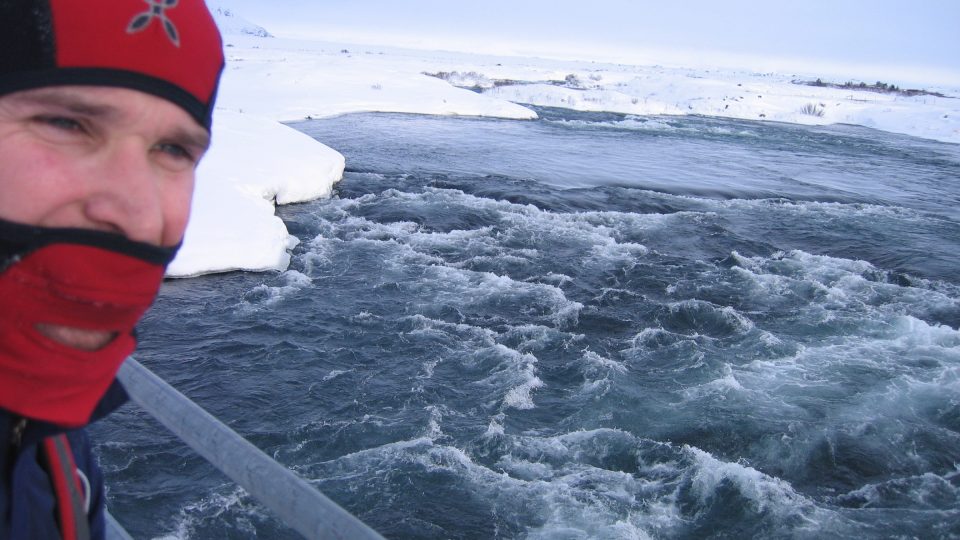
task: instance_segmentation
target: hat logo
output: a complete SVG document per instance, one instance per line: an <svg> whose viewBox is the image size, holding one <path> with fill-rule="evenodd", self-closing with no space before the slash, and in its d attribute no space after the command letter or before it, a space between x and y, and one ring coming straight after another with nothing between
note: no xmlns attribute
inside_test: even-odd
<svg viewBox="0 0 960 540"><path fill-rule="evenodd" d="M151 26L155 19L159 20L166 34L170 40L176 47L180 46L179 34L176 27L173 23L167 16L166 11L176 7L179 0L143 0L149 7L146 11L138 14L133 18L127 28L127 33L132 34L140 32Z"/></svg>

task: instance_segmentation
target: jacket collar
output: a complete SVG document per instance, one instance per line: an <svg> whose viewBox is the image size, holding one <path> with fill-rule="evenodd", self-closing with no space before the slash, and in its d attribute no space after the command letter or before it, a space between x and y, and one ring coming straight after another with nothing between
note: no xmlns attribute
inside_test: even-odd
<svg viewBox="0 0 960 540"><path fill-rule="evenodd" d="M88 425L105 417L117 409L129 400L128 395L120 382L114 379L107 391L97 404L92 414ZM68 428L37 420L28 419L28 423L23 432L20 444L21 448L38 443L42 439L49 436L68 431ZM20 418L5 410L0 409L0 459L0 463L6 463L7 453L11 447L11 438L13 429Z"/></svg>

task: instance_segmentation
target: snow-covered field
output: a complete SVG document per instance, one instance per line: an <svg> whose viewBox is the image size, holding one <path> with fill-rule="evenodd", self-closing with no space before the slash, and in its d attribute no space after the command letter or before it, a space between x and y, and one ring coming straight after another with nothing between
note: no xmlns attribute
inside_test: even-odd
<svg viewBox="0 0 960 540"><path fill-rule="evenodd" d="M182 277L222 271L285 269L289 261L288 249L297 243L274 212L274 205L305 201L329 195L344 171L344 158L338 153L280 122L372 111L533 119L537 115L523 104L645 115L690 114L809 124L845 123L960 144L960 88L923 88L946 96L900 94L799 84L793 81L814 81L819 73L777 73L614 64L513 57L499 57L281 39L225 9L213 7L224 36L227 64L215 114L213 147L200 166L192 216L182 250L167 272L169 276ZM826 82L844 83L848 81L823 77Z"/></svg>

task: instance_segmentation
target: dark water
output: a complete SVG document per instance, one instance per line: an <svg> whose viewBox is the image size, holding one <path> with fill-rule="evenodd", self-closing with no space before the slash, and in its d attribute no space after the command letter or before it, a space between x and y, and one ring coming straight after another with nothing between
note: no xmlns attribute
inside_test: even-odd
<svg viewBox="0 0 960 540"><path fill-rule="evenodd" d="M289 271L269 274L232 274L169 282L144 325L140 360L389 538L765 538L960 537L960 147L845 126L819 128L698 118L642 118L545 110L536 122L387 115L356 115L295 125L345 154L349 170L332 199L280 209L292 233L301 239ZM217 538L293 538L244 493L131 406L96 428L114 513L136 537Z"/></svg>

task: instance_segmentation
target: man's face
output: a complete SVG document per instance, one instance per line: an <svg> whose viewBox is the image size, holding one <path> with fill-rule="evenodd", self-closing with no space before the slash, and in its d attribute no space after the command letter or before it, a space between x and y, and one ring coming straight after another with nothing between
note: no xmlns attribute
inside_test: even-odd
<svg viewBox="0 0 960 540"><path fill-rule="evenodd" d="M118 233L134 241L172 247L182 240L188 218L196 164L209 145L209 135L185 111L168 101L137 91L115 87L48 87L0 96L0 219L34 226L90 229ZM47 324L36 328L52 340L83 350L97 350L111 341L115 334Z"/></svg>
<svg viewBox="0 0 960 540"><path fill-rule="evenodd" d="M119 233L132 240L163 246L173 246L181 241L186 227L193 188L195 166L209 144L209 134L179 107L163 99L137 91L119 88L74 86L44 88L19 92L0 97L0 219L37 226L85 228Z"/></svg>

